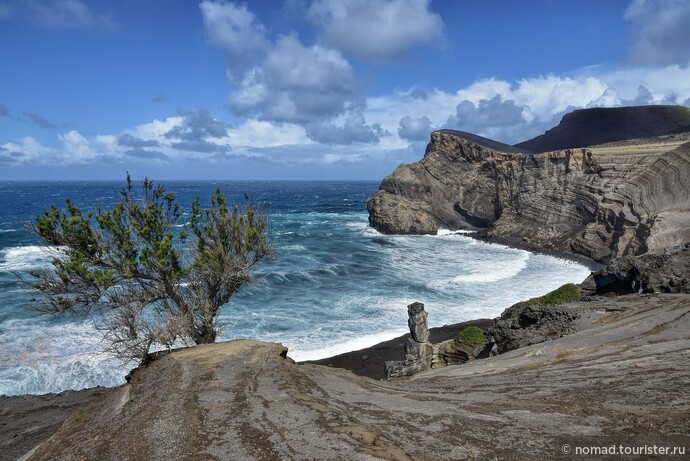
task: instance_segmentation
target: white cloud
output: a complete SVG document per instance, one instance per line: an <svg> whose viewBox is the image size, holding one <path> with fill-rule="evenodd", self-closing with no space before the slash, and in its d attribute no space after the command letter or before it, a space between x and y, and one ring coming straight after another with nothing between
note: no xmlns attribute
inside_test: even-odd
<svg viewBox="0 0 690 461"><path fill-rule="evenodd" d="M201 6L207 34L211 42L225 48L229 52L230 66L228 71L232 88L228 98L228 108L239 116L271 123L277 126L298 125L304 128L303 133L317 141L332 144L349 144L355 142L377 143L380 133L376 125L367 125L361 112L365 106L365 101L355 80L353 68L339 50L318 43L310 46L304 45L296 34L281 35L273 40L269 40L266 29L245 6L229 2L216 2L204 1ZM339 125L336 120L350 114ZM245 52L252 55L251 61L243 56Z"/></svg>
<svg viewBox="0 0 690 461"><path fill-rule="evenodd" d="M690 3L686 0L634 0L625 11L625 19L631 22L631 29L636 41L630 50L630 58L633 63L647 65L651 64L656 65L676 64L685 65L690 63Z"/></svg>
<svg viewBox="0 0 690 461"><path fill-rule="evenodd" d="M270 45L265 27L257 21L253 13L248 10L246 5L222 1L210 1L206 0L201 2L200 7L207 37L210 42L227 50L231 65L242 65L255 62L256 58L261 56L269 49Z"/></svg>
<svg viewBox="0 0 690 461"><path fill-rule="evenodd" d="M305 145L314 143L306 135L304 129L300 126L294 124L284 123L274 123L252 119L249 119L242 125L229 129L228 135L229 143L234 146L240 147L257 148L267 148L290 145Z"/></svg>
<svg viewBox="0 0 690 461"><path fill-rule="evenodd" d="M230 94L228 105L235 113L270 121L296 123L303 124L339 115L351 107L362 104L362 100L356 91L353 70L347 61L337 51L319 46L305 47L295 36L282 36L266 56L261 65L248 71L236 90Z"/></svg>
<svg viewBox="0 0 690 461"><path fill-rule="evenodd" d="M428 117L432 129L450 127L467 131L508 143L516 143L538 135L559 122L563 114L577 108L639 104L662 104L670 100L680 102L690 98L690 68L673 65L659 68L630 68L620 69L588 68L569 76L549 75L523 79L513 82L492 78L480 80L453 93L436 90L421 91L417 88L368 99L365 114L368 121L379 124L383 130L398 132L399 137L381 137L381 145L399 148L405 131L400 132L401 118L417 119L423 116Z"/></svg>
<svg viewBox="0 0 690 461"><path fill-rule="evenodd" d="M44 146L34 138L30 137L24 137L17 142L19 143L5 143L1 147L15 158L18 164L35 163L48 164L54 159L54 153L53 149Z"/></svg>
<svg viewBox="0 0 690 461"><path fill-rule="evenodd" d="M318 29L322 41L350 56L377 61L385 61L402 57L415 45L432 42L441 38L444 24L440 16L429 9L430 0L355 0L344 2L340 0L315 0L310 7L307 16Z"/></svg>
<svg viewBox="0 0 690 461"><path fill-rule="evenodd" d="M318 118L318 113L336 113L339 109L309 109L307 96L321 87L320 77L333 83L343 76L330 76L345 59L333 50L304 46L294 37L284 37L285 43L269 51L256 71L264 74L255 80L279 103L280 97L293 109L270 113L270 99L259 100L255 108L261 118L248 118L233 126L205 110L196 109L139 125L118 133L87 137L75 130L60 134L55 145L46 146L32 137L1 145L0 163L9 168L15 165L75 165L91 163L123 164L130 162L158 164L191 161L198 165L251 157L255 165L337 165L342 163L366 170L365 163L395 167L400 161L417 161L421 156L430 130L453 127L512 144L535 136L556 125L564 113L576 108L638 104L657 104L673 100L690 105L690 68L674 65L652 68L587 68L567 76L546 75L509 82L494 78L484 79L453 92L415 88L361 100L357 96L340 99L346 111L336 116ZM268 65L269 55L279 50L284 52ZM304 110L307 116L290 112L297 107ZM319 62L331 60L331 71ZM353 80L351 75L343 81L347 88ZM279 72L293 67L294 75ZM317 77L307 78L309 72L317 72ZM290 56L298 56L291 66ZM344 69L351 70L345 60Z"/></svg>
<svg viewBox="0 0 690 461"><path fill-rule="evenodd" d="M98 155L91 142L74 129L64 134L59 134L58 138L63 144L63 154L67 163L73 163L78 164L87 163L97 157Z"/></svg>

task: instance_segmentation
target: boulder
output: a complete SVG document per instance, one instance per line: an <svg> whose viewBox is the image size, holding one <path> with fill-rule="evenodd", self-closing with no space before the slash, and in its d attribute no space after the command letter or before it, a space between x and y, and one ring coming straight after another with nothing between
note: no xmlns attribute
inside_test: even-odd
<svg viewBox="0 0 690 461"><path fill-rule="evenodd" d="M690 243L657 252L635 257L628 256L615 259L604 268L592 274L583 284L587 286L594 285L594 292L599 295L623 295L633 293L690 293Z"/></svg>
<svg viewBox="0 0 690 461"><path fill-rule="evenodd" d="M583 313L583 308L578 304L571 303L557 304L530 304L526 302L520 302L506 309L494 322L492 326L488 328L488 334L492 336L498 353L501 353L558 338L573 333L577 330L577 321Z"/></svg>
<svg viewBox="0 0 690 461"><path fill-rule="evenodd" d="M431 368L439 368L451 365L456 365L465 363L469 361L474 360L485 347L488 342L472 344L466 342L459 338L445 341L434 345L433 348Z"/></svg>

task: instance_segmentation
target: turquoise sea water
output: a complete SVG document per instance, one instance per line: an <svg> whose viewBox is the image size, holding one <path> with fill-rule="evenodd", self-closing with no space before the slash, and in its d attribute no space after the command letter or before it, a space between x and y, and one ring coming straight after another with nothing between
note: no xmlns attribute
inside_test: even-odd
<svg viewBox="0 0 690 461"><path fill-rule="evenodd" d="M520 300L539 295L568 282L581 282L590 270L575 263L498 245L487 245L458 233L442 232L436 236L384 236L368 226L365 201L378 188L378 182L298 182L276 181L190 182L172 181L164 183L187 209L194 197L208 198L218 186L228 195L238 197L245 193L268 207L277 254L259 265L260 283L243 288L219 316L224 326L220 339L250 338L280 342L289 347L289 355L296 360L315 359L365 347L407 332L406 305L414 301L425 302L431 327L500 314L503 309ZM32 292L19 282L16 275L49 263L41 243L26 230L26 222L52 204L62 206L67 196L84 209L114 203L122 184L114 182L0 182L0 383L0 394L43 393L97 386L110 386L122 383L131 364L122 364L100 352L100 337L91 320L77 317L57 318L37 314L30 309Z"/></svg>

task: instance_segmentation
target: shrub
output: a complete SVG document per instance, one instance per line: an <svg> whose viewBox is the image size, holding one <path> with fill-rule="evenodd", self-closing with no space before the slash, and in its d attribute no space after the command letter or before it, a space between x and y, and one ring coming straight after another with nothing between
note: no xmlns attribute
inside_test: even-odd
<svg viewBox="0 0 690 461"><path fill-rule="evenodd" d="M472 345L477 345L486 343L487 341L483 331L479 328L474 326L470 326L461 331L456 338Z"/></svg>
<svg viewBox="0 0 690 461"><path fill-rule="evenodd" d="M528 304L554 304L579 300L580 295L579 288L574 283L568 283L540 297L532 298L528 300Z"/></svg>

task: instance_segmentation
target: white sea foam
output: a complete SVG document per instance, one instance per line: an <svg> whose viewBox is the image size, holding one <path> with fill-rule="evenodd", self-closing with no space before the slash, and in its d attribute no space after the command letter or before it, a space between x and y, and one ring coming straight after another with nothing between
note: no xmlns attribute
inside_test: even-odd
<svg viewBox="0 0 690 461"><path fill-rule="evenodd" d="M222 311L219 320L224 326L223 339L246 338L280 342L289 347L289 356L297 360L312 360L368 347L407 332L407 305L416 300L425 303L431 327L483 317L490 319L515 302L542 294L565 283L582 280L590 272L580 265L498 245L489 245L455 232L441 230L437 236L391 236L381 234L367 224L366 213L351 214L309 213L309 219L297 219L291 214L276 228L285 246L278 245L277 257L258 268L261 283L242 290L232 300L233 307ZM99 385L120 384L127 370L101 353L100 334L88 321L31 319L0 322L0 393L41 393ZM13 247L0 252L0 270L20 270L50 263L39 247Z"/></svg>
<svg viewBox="0 0 690 461"><path fill-rule="evenodd" d="M483 283L496 282L514 277L526 268L530 256L528 252L523 252L514 259L508 259L501 261L495 261L490 264L484 264L479 267L471 269L469 273L456 276L443 281L434 281L431 286L437 286L444 283Z"/></svg>
<svg viewBox="0 0 690 461"><path fill-rule="evenodd" d="M381 333L360 336L355 339L334 344L322 346L317 349L302 350L297 347L293 349L288 345L289 350L287 355L296 361L301 361L316 360L333 356L370 347L384 341L393 339L409 332L404 329L396 329Z"/></svg>
<svg viewBox="0 0 690 461"><path fill-rule="evenodd" d="M307 249L305 246L297 244L293 244L295 245L289 245L281 246L279 250L289 252L300 251L306 251Z"/></svg>
<svg viewBox="0 0 690 461"><path fill-rule="evenodd" d="M464 235L475 233L475 231L465 230L451 230L443 228L439 228L436 235L438 236L457 235L461 235L466 234Z"/></svg>
<svg viewBox="0 0 690 461"><path fill-rule="evenodd" d="M100 335L91 322L84 320L74 322L55 324L46 319L16 320L5 321L0 330L0 350L4 351L0 359L0 395L37 394L98 386L115 386L123 383L125 374L133 367L134 363L124 364L108 355L99 352L100 346Z"/></svg>
<svg viewBox="0 0 690 461"><path fill-rule="evenodd" d="M49 265L52 258L59 254L57 247L29 245L25 246L11 247L0 250L0 271L17 271L26 270Z"/></svg>

